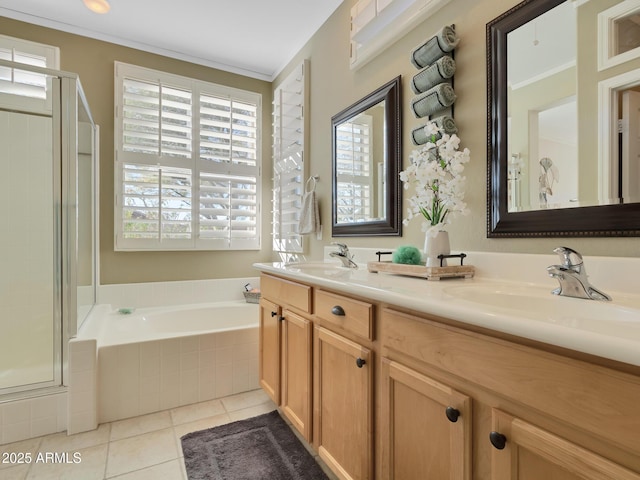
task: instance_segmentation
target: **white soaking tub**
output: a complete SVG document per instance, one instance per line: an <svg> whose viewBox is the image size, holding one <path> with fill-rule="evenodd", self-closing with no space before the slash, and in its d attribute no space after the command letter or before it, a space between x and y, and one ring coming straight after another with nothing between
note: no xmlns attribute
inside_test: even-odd
<svg viewBox="0 0 640 480"><path fill-rule="evenodd" d="M83 324L78 339L95 338L97 345L97 423L103 423L230 395L259 388L258 371L258 340L259 306L241 301L224 302L134 309L130 314L119 313L123 310L105 306Z"/></svg>

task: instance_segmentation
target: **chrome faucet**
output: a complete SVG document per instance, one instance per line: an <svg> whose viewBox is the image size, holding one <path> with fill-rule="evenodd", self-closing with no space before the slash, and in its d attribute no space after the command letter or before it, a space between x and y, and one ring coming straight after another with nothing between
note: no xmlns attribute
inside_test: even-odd
<svg viewBox="0 0 640 480"><path fill-rule="evenodd" d="M589 282L582 256L574 250L567 247L557 247L552 251L559 255L562 265L552 265L546 268L550 277L558 279L559 287L551 292L556 295L568 296L579 298L611 301L610 296L592 286Z"/></svg>
<svg viewBox="0 0 640 480"><path fill-rule="evenodd" d="M337 246L339 251L330 252L330 256L341 260L343 266L349 268L358 268L357 264L353 261L354 255L350 253L347 245L342 243L334 242L330 243Z"/></svg>

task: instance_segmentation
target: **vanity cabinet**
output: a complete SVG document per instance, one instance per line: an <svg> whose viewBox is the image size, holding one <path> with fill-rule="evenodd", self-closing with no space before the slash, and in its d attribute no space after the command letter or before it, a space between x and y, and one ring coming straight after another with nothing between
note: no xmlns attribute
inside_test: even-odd
<svg viewBox="0 0 640 480"><path fill-rule="evenodd" d="M259 336L259 380L262 387L276 405L280 405L280 386L281 374L280 363L282 310L280 306L264 298L260 298Z"/></svg>
<svg viewBox="0 0 640 480"><path fill-rule="evenodd" d="M443 319L384 308L381 317L382 383L380 425L380 478L420 479L419 469L438 468L440 473L432 478L511 480L584 480L607 479L640 480L640 413L636 407L640 394L640 377L547 351L460 328ZM444 430L447 402L461 412L457 421L470 421L456 432ZM421 465L419 456L445 458L448 463L455 454L464 471L447 470L428 459ZM407 448L403 435L411 435L411 441L424 446L407 461L397 447ZM412 417L401 409L406 396L420 406L412 411L414 425L408 424ZM433 435L459 442L456 448L449 449L434 442ZM398 475L398 462L416 463L415 470ZM440 402L425 399L431 391Z"/></svg>
<svg viewBox="0 0 640 480"><path fill-rule="evenodd" d="M381 466L379 478L401 480L430 478L452 480L471 480L472 412L471 398L446 385L388 358L382 358L380 396L381 416L379 428L381 435Z"/></svg>
<svg viewBox="0 0 640 480"><path fill-rule="evenodd" d="M361 345L325 328L316 327L314 337L315 366L314 379L314 444L317 448L320 456L335 473L342 479L364 480L373 478L373 381L372 352Z"/></svg>
<svg viewBox="0 0 640 480"><path fill-rule="evenodd" d="M262 276L261 281L262 297L260 301L259 356L259 368L260 384L269 396L307 441L311 441L312 432L311 428L312 412L311 408L312 392L312 324L308 317L311 313L312 298L310 286L269 276Z"/></svg>
<svg viewBox="0 0 640 480"><path fill-rule="evenodd" d="M640 368L512 336L371 299L263 274L260 322L260 383L330 468L340 479L422 480L640 480Z"/></svg>
<svg viewBox="0 0 640 480"><path fill-rule="evenodd" d="M520 418L516 418L496 408L493 412L492 431L489 438L494 447L492 451L492 480L556 479L561 480L599 480L603 479L620 480L640 480L640 475L631 471L576 444L538 427Z"/></svg>

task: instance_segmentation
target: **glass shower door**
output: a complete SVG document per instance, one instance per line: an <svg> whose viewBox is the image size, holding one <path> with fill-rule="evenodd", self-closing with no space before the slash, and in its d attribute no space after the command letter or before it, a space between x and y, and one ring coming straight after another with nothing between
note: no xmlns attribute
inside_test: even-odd
<svg viewBox="0 0 640 480"><path fill-rule="evenodd" d="M61 384L61 316L60 293L61 183L60 155L55 138L59 138L59 122L53 120L56 101L50 109L3 109L0 104L0 220L2 227L0 244L0 394L15 392ZM46 83L54 90L59 83L56 79L49 77Z"/></svg>

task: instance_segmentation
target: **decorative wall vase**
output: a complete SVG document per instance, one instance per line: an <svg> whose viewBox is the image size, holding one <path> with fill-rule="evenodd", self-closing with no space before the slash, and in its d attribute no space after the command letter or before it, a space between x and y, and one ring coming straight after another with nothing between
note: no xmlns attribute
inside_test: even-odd
<svg viewBox="0 0 640 480"><path fill-rule="evenodd" d="M440 267L440 262L439 255L450 255L450 245L448 232L440 230L434 235L425 234L425 241L423 250L426 267ZM443 258L442 266L447 266L447 260Z"/></svg>

